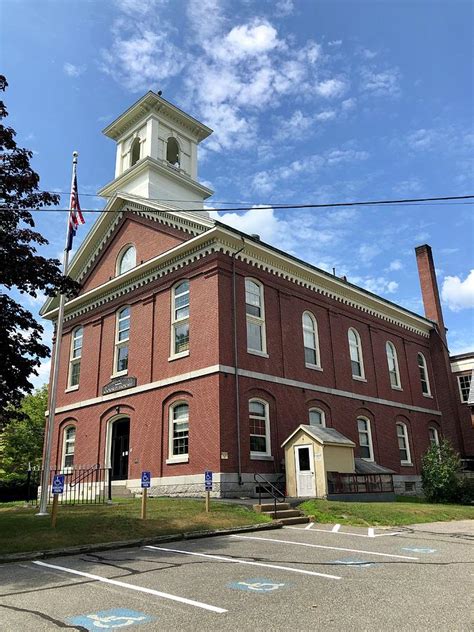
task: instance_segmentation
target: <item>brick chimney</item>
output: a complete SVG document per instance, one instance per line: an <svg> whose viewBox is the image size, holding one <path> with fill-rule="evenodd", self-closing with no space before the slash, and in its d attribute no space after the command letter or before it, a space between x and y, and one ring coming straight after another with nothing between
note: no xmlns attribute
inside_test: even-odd
<svg viewBox="0 0 474 632"><path fill-rule="evenodd" d="M441 306L431 247L426 244L415 248L420 283L424 307L425 316L438 324L440 334L445 344L447 344L446 333Z"/></svg>

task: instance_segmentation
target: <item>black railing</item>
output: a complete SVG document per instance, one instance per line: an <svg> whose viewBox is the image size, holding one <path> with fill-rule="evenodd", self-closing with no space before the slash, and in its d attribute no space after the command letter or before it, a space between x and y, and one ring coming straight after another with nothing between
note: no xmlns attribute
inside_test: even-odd
<svg viewBox="0 0 474 632"><path fill-rule="evenodd" d="M277 516L277 503L284 503L286 499L285 494L281 487L281 483L273 483L267 480L264 475L257 473L254 474L254 479L257 484L258 495L259 501L259 505L263 504L262 503L262 493L268 494L273 498L274 510L274 518L278 517Z"/></svg>
<svg viewBox="0 0 474 632"><path fill-rule="evenodd" d="M111 473L111 468L102 468L97 464L87 468L72 468L50 469L50 482L48 492L48 504L52 503L53 497L51 487L54 475L64 475L64 486L63 493L58 495L59 503L64 505L87 504L102 504L111 501L112 496ZM42 476L42 470L32 470L30 477L30 485L31 497L28 501L38 504L39 489L41 484Z"/></svg>
<svg viewBox="0 0 474 632"><path fill-rule="evenodd" d="M328 484L328 494L359 493L371 493L394 492L393 478L393 474L359 474L332 472L327 472Z"/></svg>

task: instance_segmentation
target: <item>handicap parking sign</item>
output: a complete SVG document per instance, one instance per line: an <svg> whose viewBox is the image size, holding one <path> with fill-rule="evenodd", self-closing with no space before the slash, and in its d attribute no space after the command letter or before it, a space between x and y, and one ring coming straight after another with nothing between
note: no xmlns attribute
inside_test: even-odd
<svg viewBox="0 0 474 632"><path fill-rule="evenodd" d="M143 471L141 475L141 487L144 488L148 488L150 487L151 475L150 471Z"/></svg>
<svg viewBox="0 0 474 632"><path fill-rule="evenodd" d="M63 475L54 475L52 485L52 493L55 494L62 494L64 490L64 482L65 476Z"/></svg>
<svg viewBox="0 0 474 632"><path fill-rule="evenodd" d="M212 491L213 479L213 472L211 471L205 471L205 491Z"/></svg>
<svg viewBox="0 0 474 632"><path fill-rule="evenodd" d="M156 618L141 612L119 608L85 615L81 615L67 618L66 622L75 626L80 626L89 631L108 630L114 630L118 629L146 623L153 621Z"/></svg>

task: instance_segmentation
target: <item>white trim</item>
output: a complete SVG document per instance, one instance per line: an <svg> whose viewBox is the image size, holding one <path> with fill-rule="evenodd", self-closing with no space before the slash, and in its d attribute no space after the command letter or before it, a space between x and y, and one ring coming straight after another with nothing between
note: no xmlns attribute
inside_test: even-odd
<svg viewBox="0 0 474 632"><path fill-rule="evenodd" d="M129 442L130 440L130 418L129 414L118 413L107 419L105 448L105 468L112 468L112 436L113 424L118 421L125 419L129 420ZM119 479L117 483L117 481L112 481L112 484L125 484L128 479L128 471L127 473L127 479ZM130 445L129 447L129 454L130 452ZM130 461L129 464L130 467Z"/></svg>
<svg viewBox="0 0 474 632"><path fill-rule="evenodd" d="M134 387L117 392L85 400L72 404L56 408L56 414L67 412L89 406L126 397L201 377L212 375L220 372L235 375L234 367L217 364L153 382ZM239 376L300 388L320 393L324 393L361 401L365 401L377 404L385 405L415 412L427 413L431 415L439 416L443 415L439 410L431 409L370 396L317 385L309 383L257 372L239 369Z"/></svg>
<svg viewBox="0 0 474 632"><path fill-rule="evenodd" d="M311 349L315 354L316 359L316 363L307 363L305 358L305 367L313 369L322 370L321 363L319 342L319 338L318 325L316 318L312 312L308 310L305 310L302 315L303 348L305 353L306 348ZM305 342L305 332L309 332L313 338L314 347L306 347ZM305 324L305 316L308 316L311 322L312 326L308 328Z"/></svg>
<svg viewBox="0 0 474 632"><path fill-rule="evenodd" d="M82 357L82 351L84 335L84 329L83 325L79 325L73 329L71 333L68 373L67 387L66 391L71 390L76 390L79 388L80 374L80 369ZM73 372L74 366L79 365L79 380L77 384L72 385L71 383ZM80 337L79 356L74 356L76 336L78 331L81 331Z"/></svg>
<svg viewBox="0 0 474 632"><path fill-rule="evenodd" d="M188 357L190 354L189 350L186 350L175 355L169 356L168 359L169 362L185 357Z"/></svg>
<svg viewBox="0 0 474 632"><path fill-rule="evenodd" d="M68 423L62 430L63 436L62 447L61 470L65 472L72 470L74 466L75 450L75 445L77 433L77 427L75 423ZM74 441L72 441L74 448L72 453L73 459L72 465L65 466L66 453L67 439L67 432L70 428L74 429ZM68 456L71 454L69 452ZM71 441L68 442L71 443Z"/></svg>
<svg viewBox="0 0 474 632"><path fill-rule="evenodd" d="M265 435L265 444L266 448L265 452L255 451L250 450L250 458L253 460L273 460L271 445L270 420L270 413L269 404L266 400L259 398L250 398L248 401L249 434L249 443L251 436L264 436L262 435L253 435L250 431L250 418L262 419L262 416L256 413L251 413L250 409L250 405L253 401L263 405L264 409Z"/></svg>
<svg viewBox="0 0 474 632"><path fill-rule="evenodd" d="M460 402L463 404L468 404L471 385L470 384L469 388L466 399L464 399L461 385L461 379L464 378L470 378L470 383L472 382L472 373L471 375L467 374L463 375L458 375L456 376L457 380L460 398Z"/></svg>
<svg viewBox="0 0 474 632"><path fill-rule="evenodd" d="M165 463L170 463L189 462L189 435L190 413L190 408L189 401L181 399L179 399L170 403L168 411L168 458ZM188 451L185 453L174 455L174 426L175 422L174 415L175 408L183 405L187 406L187 415L188 433L187 437L188 443Z"/></svg>
<svg viewBox="0 0 474 632"><path fill-rule="evenodd" d="M137 253L136 246L132 243L128 243L122 247L116 259L115 272L115 276L120 276L131 270L136 267L136 257ZM122 272L120 270L124 256L132 247L134 251L135 259L133 266Z"/></svg>
<svg viewBox="0 0 474 632"><path fill-rule="evenodd" d="M66 393L76 391L79 389L79 384L73 386L69 386L68 388L66 388L64 392Z"/></svg>
<svg viewBox="0 0 474 632"><path fill-rule="evenodd" d="M170 355L169 360L182 357L189 354L190 346L190 311L191 307L190 300L191 296L190 289L190 282L187 277L176 282L171 289L171 323L170 334L171 338L170 343ZM187 290L180 295L187 293L187 303L188 315L181 318L176 318L176 290L185 283L187 283ZM175 334L177 327L188 325L188 348L182 351L175 352L176 340Z"/></svg>
<svg viewBox="0 0 474 632"><path fill-rule="evenodd" d="M322 409L318 407L312 407L308 409L308 425L315 427L326 427L325 415L325 411ZM311 414L312 412L316 412L320 414L321 420L321 424L311 424Z"/></svg>
<svg viewBox="0 0 474 632"><path fill-rule="evenodd" d="M474 354L470 357L458 360L451 360L451 369L453 373L455 373L467 371L471 371L474 367Z"/></svg>
<svg viewBox="0 0 474 632"><path fill-rule="evenodd" d="M189 461L189 454L185 454L187 455L177 456L167 458L165 462L169 465L183 463L188 463Z"/></svg>
<svg viewBox="0 0 474 632"><path fill-rule="evenodd" d="M247 353L253 355L261 357L268 358L270 357L268 353L255 350L251 349L247 349Z"/></svg>
<svg viewBox="0 0 474 632"><path fill-rule="evenodd" d="M244 301L245 301L246 317L247 352L257 355L268 357L267 348L265 314L265 309L264 286L262 282L252 277L245 277L244 288L245 292ZM248 282L256 285L259 290L259 303L258 307L261 315L257 316L247 313L247 284ZM248 324L252 324L260 328L261 342L262 348L260 349L249 347Z"/></svg>
<svg viewBox="0 0 474 632"><path fill-rule="evenodd" d="M363 355L362 344L359 332L353 327L349 327L347 335L348 336L349 354L349 358L351 365L351 374L353 379L366 381L365 376L365 371ZM352 362L358 363L360 371L360 375L353 373L352 366ZM357 356L357 360L353 360L351 353L352 348L356 350ZM350 333L354 334L355 343L351 341Z"/></svg>
<svg viewBox="0 0 474 632"><path fill-rule="evenodd" d="M426 397L432 397L429 377L426 359L424 355L421 351L417 351L417 364L422 395ZM423 387L423 381L425 382L428 390L428 392L424 394ZM422 380L420 372L421 367L423 369L424 379ZM420 356L422 360L423 367L420 366L419 362Z"/></svg>
<svg viewBox="0 0 474 632"><path fill-rule="evenodd" d="M385 347L386 349L386 354L388 366L389 378L391 388L395 390L403 390L401 385L401 381L399 369L398 357L396 348L393 342L387 339ZM393 385L391 377L392 371L395 375L395 380L397 382ZM390 367L390 362L393 361L393 372Z"/></svg>
<svg viewBox="0 0 474 632"><path fill-rule="evenodd" d="M115 325L114 348L113 366L112 377L116 377L126 375L128 374L129 346L130 338L131 316L131 305L123 305L115 312ZM119 350L126 347L127 349L127 369L117 370L117 366L119 354ZM127 338L120 340L119 336L120 332L120 322L125 320L128 319L128 334ZM122 312L128 308L128 315L124 317L121 317Z"/></svg>
<svg viewBox="0 0 474 632"><path fill-rule="evenodd" d="M305 367L309 369L318 371L323 372L323 368L320 366L313 365L308 363L305 363Z"/></svg>
<svg viewBox="0 0 474 632"><path fill-rule="evenodd" d="M430 447L434 444L439 447L440 442L438 429L435 426L431 425L428 428L428 434L430 443ZM434 434L433 438L435 440L433 441L432 442L431 432L432 430Z"/></svg>

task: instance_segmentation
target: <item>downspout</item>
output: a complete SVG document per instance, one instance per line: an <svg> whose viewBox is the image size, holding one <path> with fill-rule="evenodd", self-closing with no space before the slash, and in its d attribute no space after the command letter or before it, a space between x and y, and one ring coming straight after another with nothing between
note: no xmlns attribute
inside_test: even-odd
<svg viewBox="0 0 474 632"><path fill-rule="evenodd" d="M241 450L240 414L240 393L238 367L238 345L237 322L237 309L236 286L236 256L245 249L246 244L244 239L242 236L243 247L232 254L232 280L233 302L233 328L234 350L235 389L236 407L236 412L237 448L238 470L238 482L239 486L242 485L242 473Z"/></svg>

